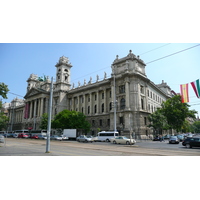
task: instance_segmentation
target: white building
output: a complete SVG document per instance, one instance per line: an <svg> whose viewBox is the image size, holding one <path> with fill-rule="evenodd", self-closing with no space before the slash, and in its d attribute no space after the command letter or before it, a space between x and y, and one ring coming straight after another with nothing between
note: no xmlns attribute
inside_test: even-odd
<svg viewBox="0 0 200 200"><path fill-rule="evenodd" d="M148 79L145 70L145 64L139 57L134 55L130 49L130 51L127 56L122 58L116 57L111 66L112 70L111 78L107 78L106 72L104 75L104 80L99 80L98 74L95 81L93 83L91 78L88 83L79 84L77 88L70 84L71 73L70 71L72 66L68 58L62 56L56 66L56 83L54 81L52 117L64 109L73 110L84 113L91 124L91 134L95 134L99 128L103 131L110 130L114 130L114 104L116 106L116 127L119 132L123 132L124 135L128 135L130 131L134 134L136 138L145 136L151 134L151 130L147 127L148 123L147 117L159 107L160 107L162 102L171 97L171 88L163 81L160 85L155 85L152 81ZM31 74L28 80L27 92L25 96L25 101L23 105L23 114L20 119L21 129L25 129L32 126L35 130L39 128L41 117L43 114L48 112L48 105L50 90L50 81L48 77L40 78L37 75ZM18 105L14 109L16 114L18 109ZM13 121L13 129L15 126L17 122Z"/></svg>

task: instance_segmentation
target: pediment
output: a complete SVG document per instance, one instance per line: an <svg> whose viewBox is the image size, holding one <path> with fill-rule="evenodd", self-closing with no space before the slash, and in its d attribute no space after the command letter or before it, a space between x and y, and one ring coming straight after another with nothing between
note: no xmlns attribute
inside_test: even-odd
<svg viewBox="0 0 200 200"><path fill-rule="evenodd" d="M35 88L31 88L26 94L24 97L26 99L27 99L34 96L38 96L42 94L48 94L50 93L46 91L41 89Z"/></svg>

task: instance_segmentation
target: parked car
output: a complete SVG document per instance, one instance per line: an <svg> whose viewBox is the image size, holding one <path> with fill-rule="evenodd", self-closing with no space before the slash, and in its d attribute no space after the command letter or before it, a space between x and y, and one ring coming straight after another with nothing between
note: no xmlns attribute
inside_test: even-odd
<svg viewBox="0 0 200 200"><path fill-rule="evenodd" d="M118 144L124 144L131 145L129 144L134 144L137 142L133 139L130 139L124 136L117 136L119 137L111 138L110 141L111 143Z"/></svg>
<svg viewBox="0 0 200 200"><path fill-rule="evenodd" d="M180 134L178 135L177 136L177 137L181 143L184 139L184 135Z"/></svg>
<svg viewBox="0 0 200 200"><path fill-rule="evenodd" d="M31 137L29 138L34 139L38 139L39 138L38 135L31 135Z"/></svg>
<svg viewBox="0 0 200 200"><path fill-rule="evenodd" d="M169 139L169 144L179 144L179 140L177 136L171 136Z"/></svg>
<svg viewBox="0 0 200 200"><path fill-rule="evenodd" d="M47 139L47 136L43 135L38 135L38 138L41 139Z"/></svg>
<svg viewBox="0 0 200 200"><path fill-rule="evenodd" d="M90 137L84 135L80 135L79 138L78 136L76 140L79 142L93 142L93 139Z"/></svg>
<svg viewBox="0 0 200 200"><path fill-rule="evenodd" d="M190 138L192 137L189 137L184 140L183 139L182 145L187 147L188 148L196 147L200 147L200 137L194 136L195 137Z"/></svg>
<svg viewBox="0 0 200 200"><path fill-rule="evenodd" d="M4 141L4 136L2 135L0 135L0 143L4 143L5 139Z"/></svg>
<svg viewBox="0 0 200 200"><path fill-rule="evenodd" d="M63 135L61 135L63 141L64 140L68 140L69 138Z"/></svg>
<svg viewBox="0 0 200 200"><path fill-rule="evenodd" d="M62 141L62 137L57 135L53 135L49 138L52 140L57 140Z"/></svg>
<svg viewBox="0 0 200 200"><path fill-rule="evenodd" d="M164 136L164 139L168 139L172 136L168 134Z"/></svg>
<svg viewBox="0 0 200 200"><path fill-rule="evenodd" d="M14 133L13 134L13 138L18 138L18 134Z"/></svg>
<svg viewBox="0 0 200 200"><path fill-rule="evenodd" d="M13 134L11 133L6 133L5 132L4 137L8 138L9 137L13 137Z"/></svg>
<svg viewBox="0 0 200 200"><path fill-rule="evenodd" d="M28 138L28 135L24 133L19 133L18 136L18 138Z"/></svg>
<svg viewBox="0 0 200 200"><path fill-rule="evenodd" d="M160 137L159 136L155 136L153 139L153 141L160 141Z"/></svg>

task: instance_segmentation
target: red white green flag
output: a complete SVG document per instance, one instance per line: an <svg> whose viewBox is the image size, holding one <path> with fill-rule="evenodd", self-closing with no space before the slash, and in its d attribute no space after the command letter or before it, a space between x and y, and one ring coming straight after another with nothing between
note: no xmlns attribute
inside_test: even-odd
<svg viewBox="0 0 200 200"><path fill-rule="evenodd" d="M188 84L182 84L181 86L180 84L181 95L182 103L186 103L189 102L188 88Z"/></svg>
<svg viewBox="0 0 200 200"><path fill-rule="evenodd" d="M193 82L191 82L191 84L195 93L198 99L199 97L200 99L200 86L199 79Z"/></svg>

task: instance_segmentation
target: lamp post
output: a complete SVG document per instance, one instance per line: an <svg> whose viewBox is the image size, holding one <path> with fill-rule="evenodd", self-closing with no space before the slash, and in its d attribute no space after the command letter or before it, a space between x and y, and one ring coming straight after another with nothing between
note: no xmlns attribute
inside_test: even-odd
<svg viewBox="0 0 200 200"><path fill-rule="evenodd" d="M115 85L115 74L113 74L114 78L114 100L113 98L114 102L114 132L118 131L116 129L116 105L117 107L116 103L117 104L116 100L116 96Z"/></svg>
<svg viewBox="0 0 200 200"><path fill-rule="evenodd" d="M49 153L50 151L50 139L51 123L51 118L52 106L53 90L53 76L51 80L50 93L49 105L48 112L48 121L47 132L47 136L46 149L46 153Z"/></svg>

